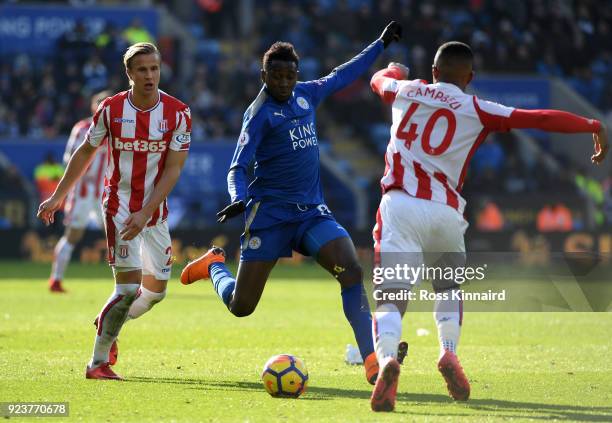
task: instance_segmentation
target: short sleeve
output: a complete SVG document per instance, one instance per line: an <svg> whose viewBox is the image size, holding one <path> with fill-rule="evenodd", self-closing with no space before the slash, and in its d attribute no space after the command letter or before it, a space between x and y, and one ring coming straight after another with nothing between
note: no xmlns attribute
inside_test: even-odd
<svg viewBox="0 0 612 423"><path fill-rule="evenodd" d="M190 109L186 106L177 112L176 113L176 119L177 123L176 128L172 135L169 148L174 151L188 151L190 146L191 136L191 118Z"/></svg>
<svg viewBox="0 0 612 423"><path fill-rule="evenodd" d="M502 132L511 130L508 119L515 109L515 108L506 106L498 103L482 100L474 96L473 99L475 109L483 126L489 130Z"/></svg>
<svg viewBox="0 0 612 423"><path fill-rule="evenodd" d="M107 98L100 104L93 117L92 122L85 138L86 142L87 142L94 147L99 147L105 138L109 133L109 98Z"/></svg>

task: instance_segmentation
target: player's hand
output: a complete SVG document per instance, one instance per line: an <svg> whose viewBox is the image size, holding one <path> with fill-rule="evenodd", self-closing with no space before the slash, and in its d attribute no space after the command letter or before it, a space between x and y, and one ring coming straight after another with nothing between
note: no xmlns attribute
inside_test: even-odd
<svg viewBox="0 0 612 423"><path fill-rule="evenodd" d="M244 212L246 207L244 201L240 200L235 202L234 202L227 206L217 213L218 221L219 223L223 223L228 220Z"/></svg>
<svg viewBox="0 0 612 423"><path fill-rule="evenodd" d="M384 44L384 48L387 48L389 44L390 44L394 41L400 41L402 34L402 28L400 24L395 21L391 21L385 28L382 33L380 37Z"/></svg>
<svg viewBox="0 0 612 423"><path fill-rule="evenodd" d="M37 214L37 218L43 221L43 223L47 226L54 222L54 213L61 208L62 199L55 198L53 195L46 200L42 202L39 206Z"/></svg>
<svg viewBox="0 0 612 423"><path fill-rule="evenodd" d="M404 80L408 79L410 74L410 70L408 66L402 64L397 62L390 62L387 67L390 68L396 68L400 70L402 72Z"/></svg>
<svg viewBox="0 0 612 423"><path fill-rule="evenodd" d="M124 223L125 225L119 234L122 240L128 241L136 237L143 229L146 225L150 218L151 217L142 210L131 214L128 218Z"/></svg>
<svg viewBox="0 0 612 423"><path fill-rule="evenodd" d="M599 132L593 134L594 148L595 154L591 158L593 164L599 165L605 158L609 149L609 145L607 139L607 129L604 123L602 122Z"/></svg>

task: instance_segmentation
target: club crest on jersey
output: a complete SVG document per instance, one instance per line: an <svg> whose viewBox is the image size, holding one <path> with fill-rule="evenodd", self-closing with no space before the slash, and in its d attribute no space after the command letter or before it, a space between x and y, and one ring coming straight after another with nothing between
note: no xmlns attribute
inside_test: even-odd
<svg viewBox="0 0 612 423"><path fill-rule="evenodd" d="M119 257L124 259L128 257L129 253L128 246L126 245L120 245L118 255Z"/></svg>
<svg viewBox="0 0 612 423"><path fill-rule="evenodd" d="M248 144L249 140L249 134L245 131L243 131L240 135L238 140L238 144L241 146Z"/></svg>
<svg viewBox="0 0 612 423"><path fill-rule="evenodd" d="M262 243L260 238L256 236L255 236L251 238L248 243L248 247L253 250L256 250L260 248Z"/></svg>
<svg viewBox="0 0 612 423"><path fill-rule="evenodd" d="M168 131L168 121L165 119L159 121L159 127L158 125L159 132L160 132L164 133Z"/></svg>
<svg viewBox="0 0 612 423"><path fill-rule="evenodd" d="M297 101L298 107L299 105L302 109L307 110L311 107L310 106L308 102L305 98L300 96L301 97L298 97L296 101Z"/></svg>

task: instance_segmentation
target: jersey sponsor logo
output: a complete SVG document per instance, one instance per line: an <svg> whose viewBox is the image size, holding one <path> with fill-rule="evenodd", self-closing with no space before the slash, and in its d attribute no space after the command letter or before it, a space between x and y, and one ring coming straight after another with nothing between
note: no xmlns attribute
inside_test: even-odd
<svg viewBox="0 0 612 423"><path fill-rule="evenodd" d="M126 140L119 138L114 139L113 147L117 150L124 151L145 152L160 153L165 151L167 147L167 141L153 141L134 139L136 140Z"/></svg>
<svg viewBox="0 0 612 423"><path fill-rule="evenodd" d="M296 101L297 101L298 106L305 110L307 110L311 107L310 106L308 102L305 98L300 96L301 97L298 97Z"/></svg>
<svg viewBox="0 0 612 423"><path fill-rule="evenodd" d="M131 119L121 118L114 118L113 121L115 123L135 123L135 120Z"/></svg>
<svg viewBox="0 0 612 423"><path fill-rule="evenodd" d="M127 245L119 245L119 250L118 255L119 257L124 259L128 257L129 253L129 250Z"/></svg>
<svg viewBox="0 0 612 423"><path fill-rule="evenodd" d="M181 144L189 143L191 141L190 137L190 133L183 133L175 135L174 140Z"/></svg>
<svg viewBox="0 0 612 423"><path fill-rule="evenodd" d="M308 147L316 146L318 145L318 141L314 122L310 122L309 124L296 126L295 128L289 129L289 135L292 146L294 151L299 148L304 149Z"/></svg>
<svg viewBox="0 0 612 423"><path fill-rule="evenodd" d="M165 119L159 121L158 130L163 133L167 132L169 130L168 127L168 121Z"/></svg>
<svg viewBox="0 0 612 423"><path fill-rule="evenodd" d="M161 271L163 273L168 273L170 270L170 268L162 268Z"/></svg>
<svg viewBox="0 0 612 423"><path fill-rule="evenodd" d="M256 236L253 237L249 239L248 246L249 248L255 250L259 249L261 246L262 242L260 238Z"/></svg>
<svg viewBox="0 0 612 423"><path fill-rule="evenodd" d="M248 144L249 140L249 135L247 131L243 131L240 135L238 140L238 144L241 146L244 146Z"/></svg>

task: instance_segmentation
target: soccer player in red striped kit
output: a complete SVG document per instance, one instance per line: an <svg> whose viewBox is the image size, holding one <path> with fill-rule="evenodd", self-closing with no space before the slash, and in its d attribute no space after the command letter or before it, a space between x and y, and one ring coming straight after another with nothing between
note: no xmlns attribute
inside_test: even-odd
<svg viewBox="0 0 612 423"><path fill-rule="evenodd" d="M86 171L68 195L64 209L64 218L65 232L54 248L54 256L49 283L49 288L51 292L65 293L62 283L65 270L69 263L75 245L82 239L90 216L94 215L99 225L103 223L101 204L101 200L104 184L104 172L107 162L106 149L100 148ZM66 165L74 152L84 139L93 119L89 117L79 121L74 125L67 143L63 159ZM107 91L103 91L92 96L90 106L93 115L101 102L111 94Z"/></svg>
<svg viewBox="0 0 612 423"><path fill-rule="evenodd" d="M517 109L486 101L465 93L466 87L473 78L473 55L469 46L459 42L448 42L438 49L432 68L433 85L421 80L408 80L408 69L400 64L393 63L373 76L370 87L385 102L392 105L392 123L386 155L386 169L381 182L383 193L374 228L375 254L383 268L394 265L399 253L406 253L419 267L426 253L451 253L465 261L464 234L467 224L462 216L466 201L460 195L469 162L474 152L490 132L507 131L513 128L532 128L555 132L593 134L594 154L591 159L594 164L601 164L608 150L607 133L604 123L562 111ZM384 297L385 283L376 287L379 291L373 327L373 334L380 371L371 399L371 406L374 411L393 411L400 369L396 356L401 333L401 321L408 301L391 301L392 295ZM461 299L452 293L460 287L455 282L442 286L433 281L435 292L444 293L434 304L434 316L438 330L440 349L438 368L446 382L449 393L455 400L468 400L470 393L470 385L456 354L463 317ZM393 295L399 288L395 280L386 289Z"/></svg>
<svg viewBox="0 0 612 423"><path fill-rule="evenodd" d="M109 162L106 170L103 203L109 262L115 275L115 290L102 309L97 319L97 328L93 356L86 369L86 377L93 379L122 379L110 367L116 359L109 353L126 319L138 317L164 298L172 263L171 241L166 220L168 215L166 198L178 180L190 146L191 118L189 108L183 103L159 89L161 58L156 46L149 43L138 43L129 47L124 56L124 64L131 88L106 99L100 104L84 141L71 158L64 175L54 194L39 206L38 217L47 224L53 222L54 214L71 188L84 172L104 138L108 137Z"/></svg>

